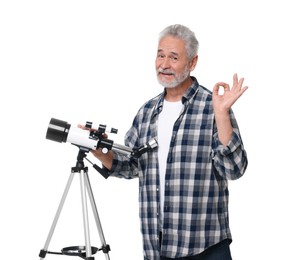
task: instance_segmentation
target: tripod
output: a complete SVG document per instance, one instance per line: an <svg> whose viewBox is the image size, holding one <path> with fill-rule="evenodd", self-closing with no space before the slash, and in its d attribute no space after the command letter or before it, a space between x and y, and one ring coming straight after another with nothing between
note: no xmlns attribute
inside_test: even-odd
<svg viewBox="0 0 292 260"><path fill-rule="evenodd" d="M84 166L84 159L88 150L83 148L79 148L79 152L77 158L76 166L71 168L71 172L66 186L60 202L47 238L45 244L43 248L39 254L40 260L45 258L46 254L56 254L63 255L78 256L84 259L89 260L94 260L93 255L98 251L102 250L105 255L106 260L110 260L108 252L110 251L110 246L106 244L96 205L93 194L88 175L88 168ZM85 246L76 246L66 247L61 250L61 252L53 252L47 251L54 232L56 226L70 187L76 172L80 173L80 184L82 204L83 216L84 231L85 239ZM88 215L87 198L86 194L88 194L91 204L94 216L99 234L102 246L100 249L91 246L90 240L89 225Z"/></svg>

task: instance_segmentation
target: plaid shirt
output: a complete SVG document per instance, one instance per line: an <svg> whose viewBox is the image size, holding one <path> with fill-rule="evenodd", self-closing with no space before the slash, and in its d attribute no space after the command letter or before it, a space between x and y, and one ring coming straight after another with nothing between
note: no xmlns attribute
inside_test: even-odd
<svg viewBox="0 0 292 260"><path fill-rule="evenodd" d="M183 109L173 128L173 132L168 155L165 182L165 196L163 230L160 226L160 191L158 159L157 148L142 155L138 160L130 159L124 155L115 153L111 175L130 179L139 176L139 203L144 252L145 259L159 260L161 255L171 258L183 257L197 254L209 247L225 239L231 239L228 215L228 185L227 181L237 179L243 175L247 166L247 159L234 114L230 110L230 115L233 128L233 134L226 148L219 142L212 103L212 92L199 85L196 79L192 76L194 83L182 97ZM157 138L158 115L163 108L164 92L145 103L138 112L131 127L125 137L125 144L132 148L136 148L146 143L153 138ZM160 230L163 235L161 248L159 244L159 234Z"/></svg>

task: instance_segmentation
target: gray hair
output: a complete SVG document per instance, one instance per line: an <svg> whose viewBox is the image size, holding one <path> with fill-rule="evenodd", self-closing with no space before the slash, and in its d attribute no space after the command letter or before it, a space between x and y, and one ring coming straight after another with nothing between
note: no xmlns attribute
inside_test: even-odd
<svg viewBox="0 0 292 260"><path fill-rule="evenodd" d="M167 27L159 33L159 41L163 38L167 36L171 36L180 39L184 40L186 45L186 49L187 55L190 61L194 56L196 56L197 55L199 46L199 43L193 31L192 31L187 27L179 24L175 24Z"/></svg>

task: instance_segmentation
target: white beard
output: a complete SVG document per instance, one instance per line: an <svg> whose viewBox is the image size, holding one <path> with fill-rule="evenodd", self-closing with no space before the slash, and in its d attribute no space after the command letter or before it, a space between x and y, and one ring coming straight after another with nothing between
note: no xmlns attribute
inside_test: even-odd
<svg viewBox="0 0 292 260"><path fill-rule="evenodd" d="M190 72L188 66L186 66L186 67L182 74L178 76L176 76L173 72L166 69L167 70L164 70L160 68L157 71L157 79L160 84L165 88L174 88L178 86L180 84L188 77ZM161 80L160 80L158 76L160 72L168 73L174 75L174 79L170 82L165 82Z"/></svg>

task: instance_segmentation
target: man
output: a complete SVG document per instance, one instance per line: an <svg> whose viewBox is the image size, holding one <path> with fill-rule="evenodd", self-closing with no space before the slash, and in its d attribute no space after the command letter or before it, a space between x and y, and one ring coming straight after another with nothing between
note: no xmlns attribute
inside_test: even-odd
<svg viewBox="0 0 292 260"><path fill-rule="evenodd" d="M91 151L102 163L104 167L108 169L111 176L130 178L139 177L139 182L141 230L143 237L144 259L158 260L175 259L230 260L231 256L229 246L231 242L231 236L228 219L228 188L227 181L237 179L243 175L247 166L247 159L237 124L231 107L247 88L243 86L243 79L234 74L232 89L224 82L216 83L213 89L213 93L199 84L190 74L195 68L198 60L198 42L193 32L183 25L173 25L164 29L160 35L156 60L156 68L158 81L164 88L163 93L146 102L140 109L134 119L131 127L125 137L125 144L132 148L137 148L154 138L158 141L158 148L144 154L139 159L129 158L117 152L111 151L105 155L99 150ZM219 88L224 89L223 94L219 94Z"/></svg>

